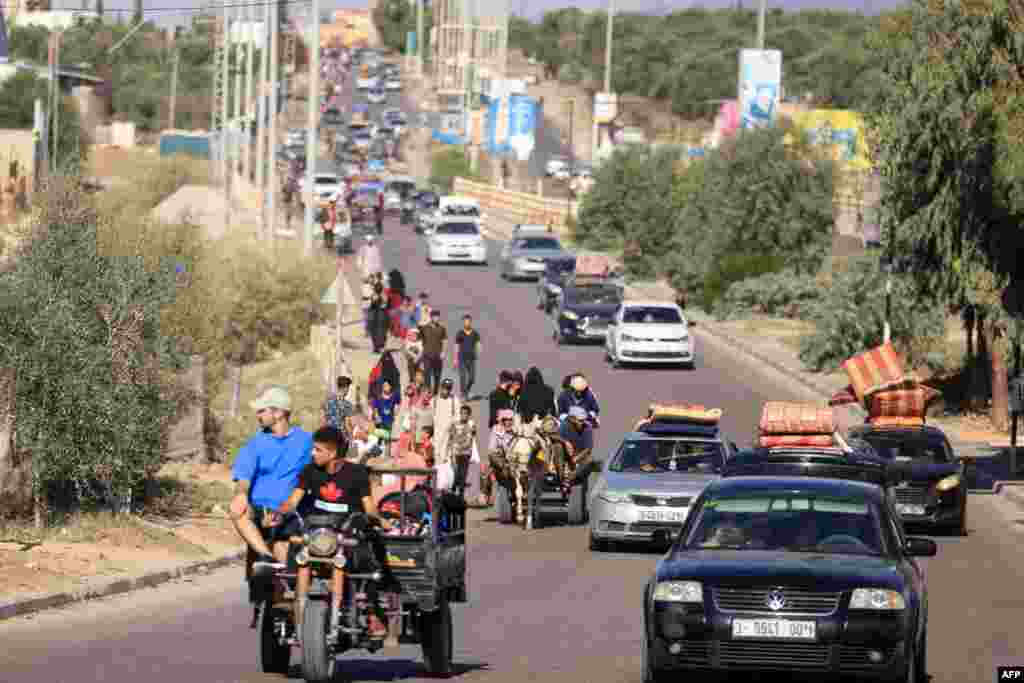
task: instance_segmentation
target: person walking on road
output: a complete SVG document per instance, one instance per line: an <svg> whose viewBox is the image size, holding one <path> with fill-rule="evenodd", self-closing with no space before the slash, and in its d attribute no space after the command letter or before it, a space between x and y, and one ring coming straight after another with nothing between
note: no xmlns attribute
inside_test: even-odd
<svg viewBox="0 0 1024 683"><path fill-rule="evenodd" d="M452 426L459 420L462 403L458 397L453 394L453 382L451 378L446 378L442 381L440 392L434 399L434 410L433 421L435 432L435 444L438 462L450 462L452 455L449 448Z"/></svg>
<svg viewBox="0 0 1024 683"><path fill-rule="evenodd" d="M337 389L328 396L322 408L321 423L321 428L332 427L344 433L346 439L350 439L354 428L353 417L355 413L355 409L352 403L348 398L352 382L351 378L344 376L338 376L336 385Z"/></svg>
<svg viewBox="0 0 1024 683"><path fill-rule="evenodd" d="M419 295L419 301L415 308L415 315L417 322L417 326L422 326L428 324L430 320L430 313L432 309L429 303L429 295L425 292L421 292Z"/></svg>
<svg viewBox="0 0 1024 683"><path fill-rule="evenodd" d="M423 364L427 374L427 383L433 393L439 393L439 388L448 342L447 331L440 321L440 311L432 310L430 314L430 322L420 327L420 336L423 341Z"/></svg>
<svg viewBox="0 0 1024 683"><path fill-rule="evenodd" d="M408 330L403 347L403 354L407 364L408 376L411 378L416 376L417 372L422 370L423 343L420 339L418 328L414 327Z"/></svg>
<svg viewBox="0 0 1024 683"><path fill-rule="evenodd" d="M375 287L374 293L370 305L370 335L374 353L382 353L387 343L387 337L389 329L389 320L386 300L382 286L378 283Z"/></svg>
<svg viewBox="0 0 1024 683"><path fill-rule="evenodd" d="M371 234L366 236L366 242L360 251L359 258L359 265L361 272L364 277L383 272L382 260L379 248L375 241L375 236Z"/></svg>
<svg viewBox="0 0 1024 683"><path fill-rule="evenodd" d="M471 315L467 314L463 318L463 326L455 336L455 350L453 358L453 365L457 368L460 382L460 396L463 401L470 401L470 392L475 381L477 361L482 348L480 335L473 327L473 320Z"/></svg>

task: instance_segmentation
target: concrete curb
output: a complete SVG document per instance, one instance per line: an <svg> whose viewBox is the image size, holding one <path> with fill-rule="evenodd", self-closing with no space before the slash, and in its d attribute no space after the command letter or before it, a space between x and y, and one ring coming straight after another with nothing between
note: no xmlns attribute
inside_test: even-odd
<svg viewBox="0 0 1024 683"><path fill-rule="evenodd" d="M0 621L6 620L46 610L61 608L71 604L123 594L144 588L152 588L183 577L204 573L240 562L245 558L245 551L239 551L208 560L186 564L174 568L111 581L98 585L88 587L80 591L35 595L0 603Z"/></svg>

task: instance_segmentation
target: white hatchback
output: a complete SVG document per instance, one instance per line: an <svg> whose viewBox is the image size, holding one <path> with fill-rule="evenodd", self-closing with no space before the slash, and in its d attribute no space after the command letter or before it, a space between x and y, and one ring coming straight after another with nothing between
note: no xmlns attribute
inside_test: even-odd
<svg viewBox="0 0 1024 683"><path fill-rule="evenodd" d="M695 364L695 344L689 332L688 323L680 308L673 303L653 301L627 301L620 306L606 334L606 356L617 368L627 363L672 364L692 368Z"/></svg>
<svg viewBox="0 0 1024 683"><path fill-rule="evenodd" d="M445 262L463 262L487 265L488 261L486 243L480 229L478 222L471 220L463 221L445 221L428 231L427 260L429 264Z"/></svg>

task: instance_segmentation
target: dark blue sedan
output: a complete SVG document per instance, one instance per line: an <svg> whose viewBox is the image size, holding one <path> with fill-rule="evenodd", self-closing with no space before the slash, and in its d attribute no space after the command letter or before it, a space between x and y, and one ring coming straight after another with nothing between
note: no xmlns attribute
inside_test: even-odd
<svg viewBox="0 0 1024 683"><path fill-rule="evenodd" d="M655 681L680 670L748 671L852 677L910 683L925 682L928 604L924 571L915 558L935 556L937 549L932 540L906 536L891 499L880 485L840 479L741 476L711 482L693 506L672 550L661 560L644 591L643 681Z"/></svg>

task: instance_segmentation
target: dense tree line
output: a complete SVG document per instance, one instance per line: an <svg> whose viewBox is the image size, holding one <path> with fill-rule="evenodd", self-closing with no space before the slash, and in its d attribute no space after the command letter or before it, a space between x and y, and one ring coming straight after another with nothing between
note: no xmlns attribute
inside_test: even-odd
<svg viewBox="0 0 1024 683"><path fill-rule="evenodd" d="M406 50L408 32L415 32L417 28L416 15L416 5L405 0L382 0L374 9L372 18L383 43L386 48L404 54ZM423 43L421 52L426 60L430 53L429 33L433 22L432 8L428 4L424 9L424 35L421 39Z"/></svg>
<svg viewBox="0 0 1024 683"><path fill-rule="evenodd" d="M174 48L179 52L178 96L176 128L209 128L214 58L213 24L198 20L181 32L172 45L165 31L150 23L145 25L111 55L109 50L133 28L131 24L84 21L64 32L60 55L61 63L96 75L105 80L97 94L109 100L112 115L117 119L132 121L143 131L164 129L167 122ZM9 32L12 59L43 65L47 63L48 29L38 26L13 26Z"/></svg>
<svg viewBox="0 0 1024 683"><path fill-rule="evenodd" d="M670 99L675 112L690 118L712 115L715 101L737 97L738 49L753 47L756 35L756 12L691 8L660 16L625 13L614 16L612 87L618 93ZM827 10L782 11L773 9L767 18L766 48L782 50L786 95L803 97L810 92L813 102L826 107L861 109L881 85L882 58L870 50L867 39L879 20L855 13ZM514 16L510 28L510 46L519 48L543 64L548 77L589 84L597 88L603 79L607 15L602 12L587 13L575 8L547 12L538 25Z"/></svg>

